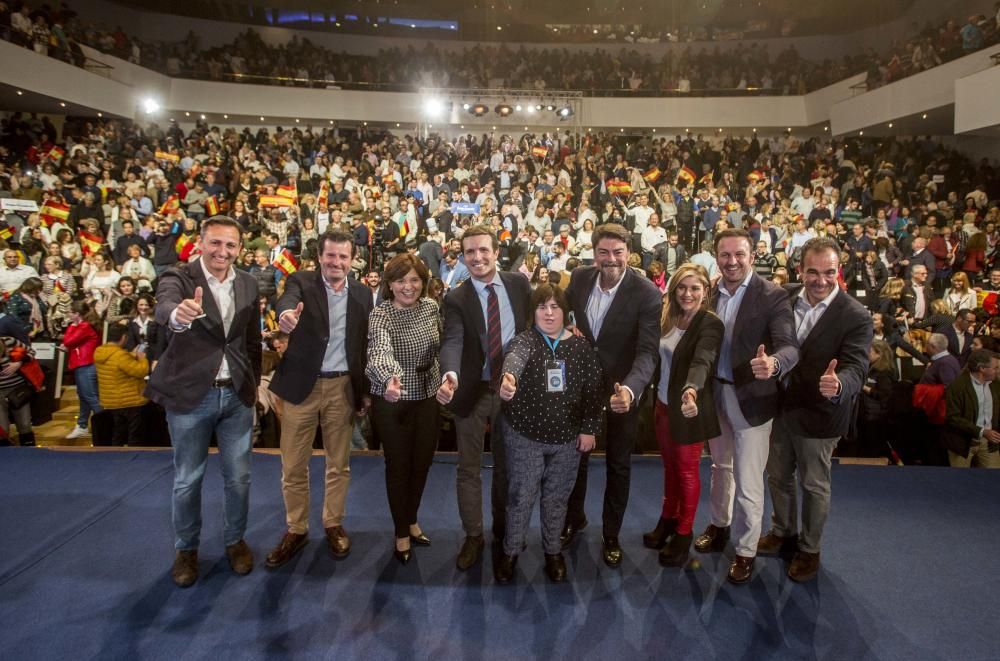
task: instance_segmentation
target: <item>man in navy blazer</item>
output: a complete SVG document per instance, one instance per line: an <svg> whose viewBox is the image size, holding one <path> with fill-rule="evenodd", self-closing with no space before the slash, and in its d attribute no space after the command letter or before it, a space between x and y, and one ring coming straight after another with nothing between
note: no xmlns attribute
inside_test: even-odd
<svg viewBox="0 0 1000 661"><path fill-rule="evenodd" d="M620 566L622 553L618 538L629 496L631 459L638 428L638 402L653 376L657 364L662 301L660 292L652 283L627 266L630 234L622 225L610 223L598 227L593 234L595 266L574 269L566 292L577 328L597 350L604 374L603 390L608 402L605 439L606 449L607 481L603 504L603 560L609 566ZM587 524L584 510L587 482L589 453L581 459L576 485L570 497L563 535L564 545L570 544L577 531Z"/></svg>
<svg viewBox="0 0 1000 661"><path fill-rule="evenodd" d="M974 311L967 309L958 310L955 321L940 331L948 339L948 352L957 358L961 366L965 365L972 350L973 330L976 319Z"/></svg>
<svg viewBox="0 0 1000 661"><path fill-rule="evenodd" d="M171 339L148 383L145 395L164 407L174 452L173 521L176 539L172 576L178 587L188 587L197 580L201 519L201 490L212 434L216 436L224 479L225 500L224 539L230 566L238 574L248 574L253 568L253 556L244 539L249 505L251 439L254 407L261 374L261 334L256 280L250 274L232 268L241 248L241 226L229 217L215 216L203 222L201 229L202 257L168 270L158 279L156 322L168 329Z"/></svg>
<svg viewBox="0 0 1000 661"><path fill-rule="evenodd" d="M810 239L803 247L800 269L802 286L791 289L797 336L801 346L800 362L782 378L785 393L773 432L771 450L767 468L773 510L771 531L760 540L757 551L762 555L795 550L788 572L790 579L800 582L813 579L818 572L821 538L830 507L832 454L840 438L848 433L856 413L857 401L868 374L873 328L871 316L861 304L839 288L840 247L832 237ZM797 494L797 482L802 484L801 525Z"/></svg>
<svg viewBox="0 0 1000 661"><path fill-rule="evenodd" d="M448 406L455 415L458 467L456 481L459 511L466 536L455 563L460 570L467 570L479 561L484 546L482 500L481 465L485 434L488 424L491 431L490 441L494 467L491 494L494 539L502 544L505 530L507 482L504 448L500 434L494 432L501 404L498 388L499 375L493 375L488 333L490 300L494 295L498 313L493 321L500 325L499 336L502 346L496 348L500 359L511 338L528 328L530 289L527 279L521 273L498 272L499 241L496 234L486 226L474 226L466 230L461 243L466 265L471 275L465 283L451 290L443 300L444 328L439 359L443 380L437 394L438 403Z"/></svg>
<svg viewBox="0 0 1000 661"><path fill-rule="evenodd" d="M763 473L767 461L772 421L778 410L779 396L778 379L794 367L799 357L792 314L787 295L781 288L755 274L752 267L753 249L749 233L741 229L728 229L719 233L715 240L716 259L722 279L713 291L712 306L726 327L716 370L716 407L719 412L721 435L708 441L712 456L710 525L694 542L698 552L721 552L732 535L736 557L731 561L727 579L734 584L747 583L751 578L763 512L765 491Z"/></svg>
<svg viewBox="0 0 1000 661"><path fill-rule="evenodd" d="M274 568L286 563L306 544L308 537L310 491L308 467L318 422L321 423L326 468L322 520L329 549L333 557L342 558L350 553L350 539L343 526L350 475L350 447L355 413L363 413L370 403L365 372L369 315L372 309L372 298L368 287L349 276L356 249L352 234L336 229L320 235L317 246L319 270L315 271L298 271L287 278L284 292L276 306L280 329L289 334L289 344L272 378L270 388L283 402L281 420L282 491L285 505L287 530L278 544L267 557L267 566Z"/></svg>

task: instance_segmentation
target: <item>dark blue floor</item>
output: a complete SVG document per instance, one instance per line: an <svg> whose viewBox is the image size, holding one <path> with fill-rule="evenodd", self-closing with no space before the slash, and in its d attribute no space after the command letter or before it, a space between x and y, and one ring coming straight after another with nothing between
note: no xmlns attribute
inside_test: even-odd
<svg viewBox="0 0 1000 661"><path fill-rule="evenodd" d="M434 546L415 550L415 560L403 568L391 558L391 532L380 458L355 457L346 525L355 545L348 560L333 561L323 544L318 502L313 502L313 540L297 560L274 572L259 564L247 578L230 573L220 540L221 484L214 456L205 487L205 521L201 558L202 579L190 590L175 589L168 574L173 552L170 524L171 456L169 452L75 453L13 448L0 451L0 654L6 659L247 659L253 658L404 659L755 659L1000 659L1000 560L1000 471L835 466L833 511L828 524L820 579L804 586L789 582L778 559L760 559L753 583L740 587L724 582L728 559L703 555L700 570L661 570L652 551L641 548L641 532L655 522L662 486L658 458L635 460L631 500L622 537L627 557L619 570L608 569L600 562L600 530L593 524L567 558L573 582L552 586L543 575L536 520L513 586L495 586L489 565L462 574L453 567L461 536L455 499L455 470L446 456L432 469L420 519ZM284 530L279 457L255 454L248 540L260 561ZM587 512L597 522L604 479L595 461ZM705 483L696 528L705 526L708 464L703 465ZM312 461L314 491L321 483L321 457Z"/></svg>

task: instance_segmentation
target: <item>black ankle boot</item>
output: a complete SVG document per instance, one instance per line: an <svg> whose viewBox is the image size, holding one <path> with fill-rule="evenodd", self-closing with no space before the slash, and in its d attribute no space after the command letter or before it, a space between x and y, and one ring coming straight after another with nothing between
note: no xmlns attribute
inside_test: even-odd
<svg viewBox="0 0 1000 661"><path fill-rule="evenodd" d="M660 518L655 528L651 531L644 534L643 539L644 546L653 549L661 549L664 545L668 537L674 532L677 523L676 519L668 519Z"/></svg>
<svg viewBox="0 0 1000 661"><path fill-rule="evenodd" d="M691 534L684 535L674 534L660 552L659 557L659 563L665 567L682 567L687 563L693 538Z"/></svg>
<svg viewBox="0 0 1000 661"><path fill-rule="evenodd" d="M23 447L34 447L36 444L35 440L35 436L33 432L21 434L18 437L19 444Z"/></svg>

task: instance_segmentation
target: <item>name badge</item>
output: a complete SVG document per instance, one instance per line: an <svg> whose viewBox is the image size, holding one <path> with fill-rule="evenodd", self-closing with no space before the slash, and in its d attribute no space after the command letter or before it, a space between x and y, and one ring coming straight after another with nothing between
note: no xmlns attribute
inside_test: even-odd
<svg viewBox="0 0 1000 661"><path fill-rule="evenodd" d="M546 392L565 392L565 362L562 360L551 360L546 363Z"/></svg>

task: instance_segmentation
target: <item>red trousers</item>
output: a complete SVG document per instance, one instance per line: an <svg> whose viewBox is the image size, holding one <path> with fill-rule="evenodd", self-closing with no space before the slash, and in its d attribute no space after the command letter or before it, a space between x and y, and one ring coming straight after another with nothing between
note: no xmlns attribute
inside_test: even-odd
<svg viewBox="0 0 1000 661"><path fill-rule="evenodd" d="M686 535L691 534L700 494L700 483L699 466L704 442L681 444L674 441L671 436L669 424L669 409L658 398L655 403L654 416L654 426L664 467L664 497L661 517L665 519L675 519L677 523L676 530L678 534Z"/></svg>

